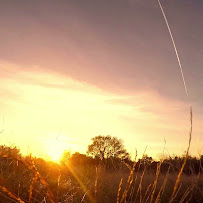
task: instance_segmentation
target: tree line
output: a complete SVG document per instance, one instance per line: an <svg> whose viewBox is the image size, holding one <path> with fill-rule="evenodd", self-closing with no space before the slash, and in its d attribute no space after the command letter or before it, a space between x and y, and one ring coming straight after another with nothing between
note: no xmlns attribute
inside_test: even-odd
<svg viewBox="0 0 203 203"><path fill-rule="evenodd" d="M167 172L175 174L170 177L176 177L184 161L184 156L180 157L176 156L166 158L161 161L156 161L145 153L139 160L133 161L124 146L122 140L115 137L107 136L97 136L92 139L92 143L88 146L86 155L78 152L72 154L68 151L65 151L61 159L60 164L40 158L29 156L22 156L19 149L16 147L0 146L0 200L5 203L10 202L9 197L11 197L7 191L11 191L13 195L19 196L23 199L28 201L31 196L40 202L45 198L47 198L48 191L52 191L58 202L65 202L67 198L69 198L68 202L74 202L70 200L74 197L75 202L80 202L84 195L84 183L89 190L94 191L94 189L98 175L98 171L100 171L100 186L100 192L108 193L109 188L115 186L117 195L118 185L121 177L128 177L133 167L135 174L143 174L151 176L151 172L156 177L157 168L160 167L160 175L167 176ZM185 166L183 172L186 176L198 174L203 172L203 155L198 158L190 156L188 158ZM114 183L105 191L107 178L111 178L112 181L119 181ZM104 180L104 188L101 184L103 178Z"/></svg>
<svg viewBox="0 0 203 203"><path fill-rule="evenodd" d="M122 140L115 137L109 135L105 136L100 135L92 138L92 143L88 147L86 155L77 152L72 155L67 151L65 151L61 160L61 163L68 162L73 165L91 165L100 166L112 170L122 169L123 170L128 170L128 168L133 166L134 162L131 158L130 155L125 148ZM135 167L135 171L140 171L146 170L155 173L159 164L161 164L160 168L160 172L163 173L169 172L172 173L177 173L180 169L182 165L184 160L184 156L178 157L180 156L169 156L160 161L156 161L151 157L145 154L141 157L143 158L138 159ZM189 156L187 160L186 164L182 172L188 175L202 173L203 171L203 155L198 157Z"/></svg>
<svg viewBox="0 0 203 203"><path fill-rule="evenodd" d="M99 166L104 168L108 170L129 170L129 168L133 166L134 162L125 148L122 140L115 137L109 135L105 136L99 136L92 138L92 143L88 147L86 154L82 154L78 152L72 154L68 151L64 151L59 164L64 165L69 164L73 166ZM146 170L150 172L155 173L158 165L161 163L160 172L163 173L169 172L173 173L177 173L180 169L182 165L184 160L184 156L170 156L160 161L156 161L151 157L145 154L140 159L136 160L135 171L140 171ZM202 173L203 171L203 154L199 157L189 156L185 166L182 172L188 175ZM22 158L20 151L17 147L10 147L2 145L0 148L0 153L7 156L1 156L1 167L6 164L10 160L17 157L18 159ZM40 158L34 158L34 160L38 160L39 163ZM26 157L23 158L26 159Z"/></svg>

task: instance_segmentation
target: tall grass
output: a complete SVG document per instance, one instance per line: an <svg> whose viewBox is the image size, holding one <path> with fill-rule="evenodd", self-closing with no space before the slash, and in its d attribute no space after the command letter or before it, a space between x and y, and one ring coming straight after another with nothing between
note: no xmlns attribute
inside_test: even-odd
<svg viewBox="0 0 203 203"><path fill-rule="evenodd" d="M182 166L180 168L179 172L174 172L168 168L166 172L162 172L162 167L164 161L158 163L156 171L151 170L148 165L143 168L138 160L131 165L116 169L113 168L109 169L104 167L103 165L98 165L95 169L94 165L73 165L61 165L39 159L27 157L19 157L17 158L12 155L6 156L1 153L0 160L0 202L8 203L13 202L27 203L40 202L68 203L71 202L102 202L106 203L115 202L147 202L184 202L188 201L193 202L197 202L203 200L202 184L203 180L203 173L187 175L181 170ZM173 195L174 188L177 183L177 177L180 178L177 189L174 196ZM180 171L182 171L181 177L179 175Z"/></svg>
<svg viewBox="0 0 203 203"><path fill-rule="evenodd" d="M143 189L143 179L145 175L145 168L140 176L140 181L138 185L137 191L133 200L132 195L131 193L131 199L127 201L126 198L127 195L130 190L130 186L131 186L133 181L136 182L137 177L137 173L135 176L135 179L133 180L133 176L134 168L133 166L131 170L127 181L126 186L121 199L120 203L125 202L148 202L152 203L153 202L158 203L156 202L161 202L164 195L164 192L169 193L167 192L172 189L170 185L170 189L168 188L167 187L167 181L169 181L169 175L170 166L161 184L161 186L158 186L158 182L160 178L160 170L162 162L161 160L157 165L157 168L154 180L152 183L148 184L148 186ZM190 124L189 141L186 153L181 167L179 171L175 180L175 181L171 195L167 194L168 196L167 202L174 202L177 197L181 191L181 187L180 183L181 181L181 177L183 173L183 170L186 164L187 160L189 156L189 151L191 143L192 135L193 120L192 113L192 106L190 109ZM179 201L184 202L186 198L192 191L196 186L199 178L200 176L200 171L199 174L195 177L196 181L188 187L182 195L181 200ZM135 183L133 187L130 191L135 191ZM121 189L121 185L119 185L119 190L118 188L119 194ZM144 191L144 196L142 196L142 191ZM139 200L137 200L138 195L140 196ZM117 197L117 203L119 199ZM139 171L139 166L138 168L138 173ZM172 175L175 176L175 174Z"/></svg>

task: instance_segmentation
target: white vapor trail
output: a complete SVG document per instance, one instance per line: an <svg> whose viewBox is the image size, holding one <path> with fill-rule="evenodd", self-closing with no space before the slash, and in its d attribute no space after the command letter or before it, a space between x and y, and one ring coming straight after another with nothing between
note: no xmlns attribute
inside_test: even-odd
<svg viewBox="0 0 203 203"><path fill-rule="evenodd" d="M162 6L160 2L160 0L158 0L159 5L163 15L165 21L170 35L174 48L175 52L178 62L181 72L184 85L186 94L188 97L188 92L185 80L183 71L180 59L178 53L176 46L171 30L167 19L164 11Z"/></svg>

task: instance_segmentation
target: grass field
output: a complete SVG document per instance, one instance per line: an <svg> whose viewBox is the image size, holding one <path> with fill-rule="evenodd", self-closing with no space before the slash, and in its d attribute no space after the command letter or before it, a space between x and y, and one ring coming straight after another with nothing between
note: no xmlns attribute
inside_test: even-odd
<svg viewBox="0 0 203 203"><path fill-rule="evenodd" d="M21 156L18 149L1 146L0 179L0 202L4 203L15 202L67 202L101 202L105 203L116 202L203 202L203 178L201 160L193 158L191 163L195 163L194 160L196 160L199 167L198 172L194 170L193 164L186 165L186 168L191 168L191 172L187 174L187 171L183 171L176 191L173 197L172 196L178 175L180 169L184 159L175 157L167 169L163 167L165 162L156 162L156 168L152 167L154 162L143 165L141 160L127 164L120 163L119 167L115 167L96 162L83 155L88 161L79 162L78 160L70 160L60 164L37 158L25 157ZM177 169L175 171L170 170L174 164ZM189 159L186 163L190 163ZM175 164L174 159L177 163Z"/></svg>

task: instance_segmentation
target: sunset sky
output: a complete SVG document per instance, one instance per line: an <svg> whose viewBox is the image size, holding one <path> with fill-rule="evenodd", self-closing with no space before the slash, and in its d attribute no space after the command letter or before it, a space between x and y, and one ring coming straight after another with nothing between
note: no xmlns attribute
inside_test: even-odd
<svg viewBox="0 0 203 203"><path fill-rule="evenodd" d="M171 40L159 6L156 0L62 0L57 1L47 0L20 1L0 0L0 130L5 129L0 135L0 144L13 145L19 146L25 154L30 152L37 156L54 156L61 153L64 149L85 153L92 138L98 135L111 135L122 139L127 150L134 156L135 147L141 155L147 145L147 152L150 156L157 157L163 152L165 144L165 153L171 155L175 154L182 155L187 148L190 125L189 114L190 105L193 105L193 131L191 153L197 155L203 152L203 9L203 0L160 0L164 9L174 36L184 72L189 94L188 97L185 92L180 70Z"/></svg>

